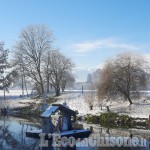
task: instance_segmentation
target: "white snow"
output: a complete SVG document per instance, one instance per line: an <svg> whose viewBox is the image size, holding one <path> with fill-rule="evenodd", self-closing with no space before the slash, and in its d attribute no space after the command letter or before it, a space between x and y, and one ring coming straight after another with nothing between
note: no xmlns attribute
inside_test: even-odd
<svg viewBox="0 0 150 150"><path fill-rule="evenodd" d="M15 97L15 99L20 97L21 94L22 96L22 90L8 90L10 91L5 93L6 95L6 99L14 99ZM0 90L0 98L3 99L4 92L2 91L4 90ZM27 93L28 92L24 91L24 95L27 95ZM31 90L28 90L29 95L31 92Z"/></svg>
<svg viewBox="0 0 150 150"><path fill-rule="evenodd" d="M57 106L49 106L46 110L46 111L42 113L41 117L48 117L52 115L59 107Z"/></svg>
<svg viewBox="0 0 150 150"><path fill-rule="evenodd" d="M132 117L147 118L149 117L150 113L150 91L146 91L145 93L147 93L146 96L139 99L135 99L133 100L133 104L130 106L128 101L121 99L106 101L106 99L103 103L103 110L100 109L100 104L99 104L96 99L93 104L94 105L93 110L90 110L89 106L84 96L84 94L80 93L70 93L59 96L57 103L63 104L65 101L69 107L74 110L78 110L79 114L80 115L82 116L87 114L91 114L98 115L103 112L107 112L106 106L109 106L110 111L122 114L128 115Z"/></svg>
<svg viewBox="0 0 150 150"><path fill-rule="evenodd" d="M56 103L64 104L62 103L66 102L67 104L67 106L73 110L77 110L80 116L81 115L85 115L89 113L95 113L96 111L97 110L91 111L90 111L89 107L84 99L84 97L82 93L68 93L70 94L66 94L59 96L58 101Z"/></svg>
<svg viewBox="0 0 150 150"><path fill-rule="evenodd" d="M112 101L109 106L111 111L122 114L124 114L128 115L132 117L144 118L148 118L150 114L150 98L146 97L148 98L143 97L139 99L134 99L133 102L132 106L131 104L130 106L128 101L120 100L122 99L118 100Z"/></svg>
<svg viewBox="0 0 150 150"><path fill-rule="evenodd" d="M24 107L29 105L33 103L39 104L40 102L41 104L41 99L38 100L32 99L29 97L27 97L25 91L24 94L25 94L24 97L20 97L21 94L22 96L22 90L10 90L8 94L8 92L6 92L6 100L4 100L3 95L3 91L0 90L0 109L1 107L5 107L9 106L9 108L11 108ZM28 90L29 95L31 92L31 90Z"/></svg>

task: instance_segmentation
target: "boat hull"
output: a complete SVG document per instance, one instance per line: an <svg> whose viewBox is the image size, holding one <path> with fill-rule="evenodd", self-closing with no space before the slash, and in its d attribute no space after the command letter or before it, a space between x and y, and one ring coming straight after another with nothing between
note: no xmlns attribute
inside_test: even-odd
<svg viewBox="0 0 150 150"><path fill-rule="evenodd" d="M86 130L84 129L82 130L73 130L57 133L56 134L61 136L59 137L65 137L69 138L70 137L74 137L75 139L82 138L80 139L85 138L89 137L89 136L92 132L90 130ZM42 130L37 130L33 131L30 131L26 132L26 137L40 139L40 133L42 133ZM45 140L47 140L52 141L52 137L50 138L47 133L45 136Z"/></svg>

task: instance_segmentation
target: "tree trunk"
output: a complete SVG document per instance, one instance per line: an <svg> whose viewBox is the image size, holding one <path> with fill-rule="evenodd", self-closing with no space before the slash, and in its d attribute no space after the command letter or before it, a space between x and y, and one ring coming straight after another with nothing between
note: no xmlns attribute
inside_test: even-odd
<svg viewBox="0 0 150 150"><path fill-rule="evenodd" d="M4 87L4 100L6 100L5 89Z"/></svg>
<svg viewBox="0 0 150 150"><path fill-rule="evenodd" d="M101 108L102 111L102 105L100 106Z"/></svg>
<svg viewBox="0 0 150 150"><path fill-rule="evenodd" d="M25 76L24 77L24 82L27 95L28 96L29 96L26 83Z"/></svg>
<svg viewBox="0 0 150 150"><path fill-rule="evenodd" d="M65 90L65 86L60 87L62 88L62 92L66 91Z"/></svg>
<svg viewBox="0 0 150 150"><path fill-rule="evenodd" d="M43 81L40 73L39 72L40 81L41 93L42 96L44 94L44 90Z"/></svg>
<svg viewBox="0 0 150 150"><path fill-rule="evenodd" d="M91 105L90 108L90 110L93 110L93 105Z"/></svg>
<svg viewBox="0 0 150 150"><path fill-rule="evenodd" d="M128 96L127 98L131 106L132 103L131 98Z"/></svg>
<svg viewBox="0 0 150 150"><path fill-rule="evenodd" d="M53 88L52 84L50 84L51 90Z"/></svg>
<svg viewBox="0 0 150 150"><path fill-rule="evenodd" d="M3 86L4 96L4 100L6 100L6 98L5 91L6 93L5 84L5 80L3 76L3 84L2 82Z"/></svg>
<svg viewBox="0 0 150 150"><path fill-rule="evenodd" d="M41 94L43 95L44 94L44 90L43 83L41 83Z"/></svg>
<svg viewBox="0 0 150 150"><path fill-rule="evenodd" d="M39 80L40 88L40 94L43 95L44 93L44 89L42 77L41 73L40 66L37 68L38 76L39 74L39 78L40 82Z"/></svg>
<svg viewBox="0 0 150 150"><path fill-rule="evenodd" d="M56 94L56 96L59 96L60 94L60 88L58 86L55 90Z"/></svg>
<svg viewBox="0 0 150 150"><path fill-rule="evenodd" d="M49 83L50 85L49 80L49 75L47 78L47 92L48 94L50 92Z"/></svg>
<svg viewBox="0 0 150 150"><path fill-rule="evenodd" d="M24 86L23 83L24 85L23 80L23 76L21 77L22 79L22 98L24 95Z"/></svg>
<svg viewBox="0 0 150 150"><path fill-rule="evenodd" d="M25 88L26 89L27 97L29 96L28 93L26 82L24 69L24 66L22 64L23 72L23 76Z"/></svg>

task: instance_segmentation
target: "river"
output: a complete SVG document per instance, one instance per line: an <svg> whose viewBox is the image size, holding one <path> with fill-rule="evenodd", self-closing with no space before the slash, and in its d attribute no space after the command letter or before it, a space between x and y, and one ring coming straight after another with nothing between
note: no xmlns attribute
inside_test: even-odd
<svg viewBox="0 0 150 150"><path fill-rule="evenodd" d="M38 150L39 148L39 146L40 140L26 137L25 135L26 131L32 131L30 130L40 129L40 119L32 117L26 117L28 118L23 117L5 116L0 116L0 150ZM120 128L114 129L109 129L95 124L91 125L86 125L88 124L83 123L85 127L89 128L92 127L95 133L100 134L102 137L108 135L106 136L123 137L129 137L134 136L140 139L142 139L140 138L146 139L146 147L137 148L137 149L142 150L149 150L149 144L150 130L138 129L124 129ZM93 148L89 147L81 148L77 146L76 149L77 150L101 150L113 149L111 148L101 148L95 147ZM136 149L134 148L121 148L124 149ZM119 148L113 148L116 149L121 149Z"/></svg>

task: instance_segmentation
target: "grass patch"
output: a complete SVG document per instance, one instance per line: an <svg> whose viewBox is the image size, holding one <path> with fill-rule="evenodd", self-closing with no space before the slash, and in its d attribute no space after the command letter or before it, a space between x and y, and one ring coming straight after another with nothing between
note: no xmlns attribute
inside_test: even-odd
<svg viewBox="0 0 150 150"><path fill-rule="evenodd" d="M58 99L53 97L47 97L49 98L45 98L46 103L49 104L53 104L51 103L57 102Z"/></svg>
<svg viewBox="0 0 150 150"><path fill-rule="evenodd" d="M147 120L144 118L132 118L127 115L120 115L116 113L110 112L106 112L108 113L103 113L98 116L92 115L87 115L87 119L86 117L88 123L100 124L101 125L105 127L114 128L119 128L117 127L126 128L131 128L131 127L135 128L140 126L147 127L148 123L147 125Z"/></svg>
<svg viewBox="0 0 150 150"><path fill-rule="evenodd" d="M46 101L46 104L50 105L51 104L57 101L57 100L56 98L48 97L49 98L44 98L44 101L41 101L41 103L35 104L37 103L31 102L26 103L28 104L27 106L15 108L12 110L13 114L17 115L20 116L18 115L25 116L29 116L27 115L32 116L40 117L39 116L41 115L42 111L40 109L43 105L44 103L43 102ZM26 104L25 102L20 102L20 104Z"/></svg>

